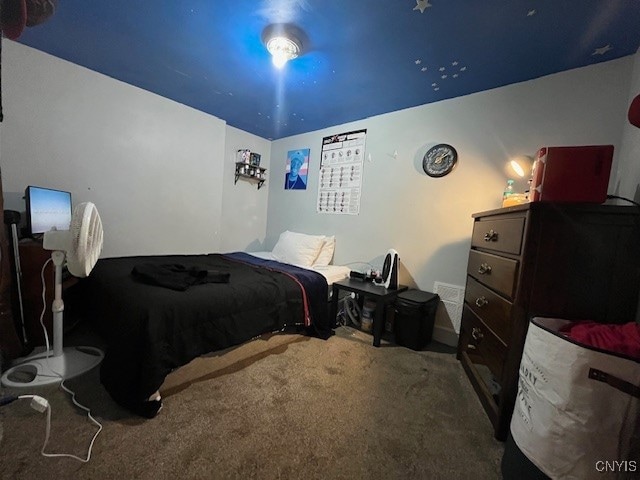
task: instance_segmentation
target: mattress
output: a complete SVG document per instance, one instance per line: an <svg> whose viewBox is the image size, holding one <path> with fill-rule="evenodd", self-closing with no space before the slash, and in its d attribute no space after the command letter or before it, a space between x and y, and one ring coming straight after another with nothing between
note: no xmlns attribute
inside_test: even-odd
<svg viewBox="0 0 640 480"><path fill-rule="evenodd" d="M327 266L322 266L304 267L322 274L326 279L329 287L335 282L348 278L351 270L349 267L340 265L329 265ZM271 251L263 251L261 252L246 252L251 255L262 259L271 260L276 260Z"/></svg>

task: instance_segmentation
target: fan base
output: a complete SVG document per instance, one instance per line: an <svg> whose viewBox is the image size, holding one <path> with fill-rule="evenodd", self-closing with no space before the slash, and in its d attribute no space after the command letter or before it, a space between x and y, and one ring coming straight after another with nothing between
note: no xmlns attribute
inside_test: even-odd
<svg viewBox="0 0 640 480"><path fill-rule="evenodd" d="M2 375L1 384L6 387L27 388L57 384L64 380L76 377L94 368L102 361L104 354L100 349L93 347L82 346L64 348L62 355L47 357L47 351L34 354L18 360L14 366L9 369Z"/></svg>

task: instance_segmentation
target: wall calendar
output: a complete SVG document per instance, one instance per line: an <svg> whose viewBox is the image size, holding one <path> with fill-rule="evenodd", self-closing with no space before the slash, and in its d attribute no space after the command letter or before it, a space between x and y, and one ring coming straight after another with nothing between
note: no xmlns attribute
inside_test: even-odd
<svg viewBox="0 0 640 480"><path fill-rule="evenodd" d="M366 129L346 133L324 137L322 145L317 204L317 213L359 215L366 135Z"/></svg>

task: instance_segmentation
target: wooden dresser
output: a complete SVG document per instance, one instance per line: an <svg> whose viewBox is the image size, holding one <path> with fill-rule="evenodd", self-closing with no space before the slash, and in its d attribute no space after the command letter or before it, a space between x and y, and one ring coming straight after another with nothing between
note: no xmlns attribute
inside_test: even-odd
<svg viewBox="0 0 640 480"><path fill-rule="evenodd" d="M465 301L457 354L494 427L495 438L506 440L517 391L519 365L529 321L537 315L577 320L582 319L608 323L625 323L635 320L640 290L640 211L637 207L578 204L562 204L538 202L474 214L474 225L468 263Z"/></svg>

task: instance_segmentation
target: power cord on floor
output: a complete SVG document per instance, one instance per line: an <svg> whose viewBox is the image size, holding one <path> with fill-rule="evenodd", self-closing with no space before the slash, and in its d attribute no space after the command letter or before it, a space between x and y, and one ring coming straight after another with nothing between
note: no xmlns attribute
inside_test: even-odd
<svg viewBox="0 0 640 480"><path fill-rule="evenodd" d="M51 408L48 404L47 413L47 427L45 441L41 452L43 456L50 457L66 457L75 459L86 464L90 459L93 446L97 437L103 429L103 425L93 417L89 408L81 404L76 400L76 396L74 392L64 385L64 379L62 375L51 367L48 360L51 354L50 345L46 327L44 325L44 317L46 310L46 285L44 277L44 272L47 264L53 260L50 257L43 266L41 271L42 291L43 309L40 318L40 323L43 329L45 335L47 356L46 354L46 360L50 370L54 373L61 379L60 388L70 395L73 404L87 413L87 416L98 428L91 441L88 450L86 460L71 454L48 454L44 452L46 446L49 438L51 414Z"/></svg>
<svg viewBox="0 0 640 480"><path fill-rule="evenodd" d="M96 439L104 427L91 414L90 409L79 403L76 399L75 393L64 385L64 379L62 375L51 367L48 360L51 354L49 339L46 327L44 325L44 316L46 312L46 285L44 277L44 272L46 267L52 260L48 259L44 264L41 270L42 292L43 308L40 317L40 323L43 328L46 346L46 355L45 359L50 370L61 379L60 388L70 395L74 405L87 412L87 416L98 428L91 441L88 450L86 458L82 458L72 454L60 453L49 453L45 452L50 437L51 421L51 415L52 409L47 399L38 395L14 395L0 398L0 406L6 405L20 399L31 399L30 406L37 411L42 413L47 411L46 424L46 430L44 443L40 453L44 456L51 458L63 457L70 458L86 463L90 461L92 449Z"/></svg>
<svg viewBox="0 0 640 480"><path fill-rule="evenodd" d="M30 406L35 410L41 413L47 411L45 439L41 450L41 454L46 457L53 458L65 457L74 459L84 463L89 462L93 445L98 435L102 429L102 425L93 418L89 409L78 403L75 399L75 394L61 384L61 386L66 392L71 394L73 403L80 408L86 411L91 421L98 426L98 430L94 435L91 441L86 458L82 458L72 454L60 453L47 453L45 450L49 442L51 426L51 415L52 411L51 406L46 398L38 395L24 395L4 397L0 399L0 406L8 404L21 399L31 399Z"/></svg>

